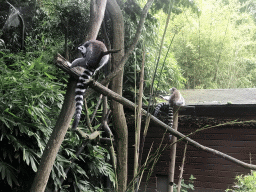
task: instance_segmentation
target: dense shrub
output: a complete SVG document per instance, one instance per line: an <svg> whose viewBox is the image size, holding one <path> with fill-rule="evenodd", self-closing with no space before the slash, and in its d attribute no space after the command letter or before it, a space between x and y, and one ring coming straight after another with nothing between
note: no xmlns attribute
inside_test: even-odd
<svg viewBox="0 0 256 192"><path fill-rule="evenodd" d="M254 171L250 174L246 175L240 175L236 176L236 182L235 182L233 187L231 188L233 189L227 189L226 192L230 192L228 191L235 192L252 192L256 191L256 171Z"/></svg>

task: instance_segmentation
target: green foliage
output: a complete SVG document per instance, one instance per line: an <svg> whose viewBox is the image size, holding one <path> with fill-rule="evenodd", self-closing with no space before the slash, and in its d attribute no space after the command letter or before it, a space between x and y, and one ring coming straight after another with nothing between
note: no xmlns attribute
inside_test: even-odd
<svg viewBox="0 0 256 192"><path fill-rule="evenodd" d="M0 140L1 148L0 159L1 185L8 189L8 184L12 191L29 191L43 151L55 124L64 99L63 95L68 76L66 75L53 64L57 52L63 53L65 43L69 41L70 50L76 44L83 42L85 31L86 21L85 17L89 16L83 12L86 7L84 3L80 4L76 1L63 1L63 4L52 1L41 1L40 7L35 7L35 11L31 28L27 28L26 35L26 52L13 54L12 47L16 45L2 39L0 39L0 109L1 113L0 122ZM108 150L94 144L87 143L83 153L77 158L81 161L75 161L72 165L69 175L67 176L64 170L70 166L70 159L76 156L75 146L81 145L81 141L78 136L68 132L55 161L47 187L51 191L61 188L61 191L102 191L104 180L108 177L114 183L114 173L110 164L108 163L109 159ZM72 178L61 183L62 179L67 177Z"/></svg>
<svg viewBox="0 0 256 192"><path fill-rule="evenodd" d="M62 191L99 191L104 188L103 185L104 179L109 178L114 184L115 179L115 175L111 166L108 162L110 158L107 150L99 146L94 146L90 143L87 143L83 152L79 155L78 160L71 164L66 158L64 159L63 157L75 157L75 152L72 148L71 144L70 140L74 140L71 135L68 135L63 144L64 149L60 151L60 155L57 156L57 161L62 162L60 169L71 166L71 170L67 176L65 174L59 175L63 170L59 170L51 173L52 177L51 183L54 183L55 189L57 185ZM69 178L68 180L64 181L63 185L60 185L59 181L61 177L65 178ZM53 169L58 169L55 165ZM48 183L48 187L52 187L49 185Z"/></svg>
<svg viewBox="0 0 256 192"><path fill-rule="evenodd" d="M245 6L237 0L233 0L228 2L224 2L221 0L212 0L208 1L195 1L201 9L200 15L193 13L193 11L189 9L183 9L183 13L175 17L172 22L172 26L180 26L178 34L174 41L174 54L180 67L183 69L186 80L186 88L228 88L251 87L255 87L255 80L251 77L255 76L255 57L254 59L255 41L256 25L248 10L242 13L238 10L241 9ZM252 68L248 70L248 61L250 61Z"/></svg>
<svg viewBox="0 0 256 192"><path fill-rule="evenodd" d="M77 45L83 42L88 27L89 9L89 3L85 1L67 0L43 0L33 2L29 1L13 1L14 5L25 6L31 5L31 13L23 13L26 25L26 53L19 53L19 29L7 34L0 30L0 110L1 114L0 119L0 170L2 178L1 184L8 185L14 190L28 191L33 178L34 173L37 169L38 163L61 108L67 76L51 64L57 51L66 56L74 59ZM229 1L217 0L211 0L193 1L181 0L175 2L161 55L154 85L159 90L168 91L170 87L184 88L221 88L254 87L256 83L256 70L255 49L256 31L255 2L251 0L233 0ZM75 155L76 151L74 146L78 146L82 144L78 136L68 132L59 152L47 187L52 190L59 188L63 191L103 191L102 177L109 177L114 184L114 172L108 163L109 159L108 151L94 143L87 143L84 152L78 157L79 161L72 164L71 171L67 176L64 170L70 165L70 161ZM138 87L140 69L143 51L146 51L145 86L145 96L148 93L156 63L156 58L159 51L159 38L162 34L166 20L166 11L169 7L169 1L163 0L157 0L148 16L137 48L125 66L124 82L125 86L123 95L130 99L135 100ZM127 3L123 5L125 26L125 47L128 48L135 34L142 9L132 0L132 4ZM95 104L95 98L87 101L92 109ZM0 24L4 24L7 15L1 15ZM192 185L183 183L184 190L191 189ZM107 21L107 30L111 39L111 27ZM61 185L61 178L72 178ZM101 115L101 109L99 109L98 120ZM4 11L8 14L8 8ZM28 182L26 178L32 178ZM143 1L138 1L143 5Z"/></svg>
<svg viewBox="0 0 256 192"><path fill-rule="evenodd" d="M43 5L41 8L42 12L49 18L45 21L45 25L47 25L53 31L50 31L46 34L52 33L57 39L60 34L64 40L65 37L65 44L68 44L65 51L67 52L67 48L68 48L76 52L77 50L77 46L82 43L85 39L84 38L84 33L85 35L88 27L89 15L84 13L89 13L89 3L81 1L79 2L75 0L62 1L50 0L41 1ZM67 53L68 54L68 58L72 56Z"/></svg>
<svg viewBox="0 0 256 192"><path fill-rule="evenodd" d="M179 191L184 192L193 191L194 189L194 184L193 184L196 178L192 175L191 175L189 179L188 184L185 183L184 179L182 179L181 184L181 190ZM174 190L172 191L177 192L177 186L178 185L174 184Z"/></svg>
<svg viewBox="0 0 256 192"><path fill-rule="evenodd" d="M255 7L255 3L249 0L242 1L234 0L230 1L216 0L209 0L205 1L193 1L193 6L190 6L186 3L182 1L176 3L172 14L164 43L163 52L162 50L159 66L164 63L164 69L158 68L154 86L161 90L167 91L170 87L185 88L234 88L255 87L255 51L255 37L256 31L255 12L251 10ZM153 71L155 63L156 54L152 55L158 51L156 42L155 47L150 47L151 51L146 66L149 72ZM158 37L162 35L166 21L166 14L159 10L155 16L159 22ZM167 62L164 62L165 55L170 44L171 44L170 51L167 57ZM156 4L161 5L159 0ZM174 40L171 45L172 38ZM153 76L149 75L149 79ZM177 12L174 10L181 10Z"/></svg>
<svg viewBox="0 0 256 192"><path fill-rule="evenodd" d="M16 175L17 170L15 170L15 168L8 164L2 161L0 161L0 170L3 181L6 177L6 179L8 183L11 187L13 186L13 182L17 185L19 185L17 180Z"/></svg>
<svg viewBox="0 0 256 192"><path fill-rule="evenodd" d="M138 93L139 81L141 65L142 61L143 49L144 48L147 57L154 52L156 46L157 38L157 34L155 30L158 26L157 21L153 16L153 15L149 13L146 19L143 30L136 48L133 53L129 58L124 67L124 85L125 83L123 94L127 98L133 101L137 100L136 99L136 93ZM136 32L138 24L142 12L142 4L140 8L140 6L133 1L127 1L124 8L125 12L124 11L125 42L125 49L128 49L131 44ZM150 79L151 73L149 66L152 65L151 61L147 60L145 66L145 75L144 79L146 80ZM145 81L146 85L145 88L148 89L149 82Z"/></svg>
<svg viewBox="0 0 256 192"><path fill-rule="evenodd" d="M254 171L251 172L253 173L246 175L242 175L236 176L236 180L238 180L234 183L236 184L231 188L233 189L226 189L226 192L230 191L235 192L252 192L256 191L256 172Z"/></svg>
<svg viewBox="0 0 256 192"><path fill-rule="evenodd" d="M174 2L173 4L172 13L179 14L183 11L180 9L180 5L184 6L184 7L193 9L196 12L198 12L198 8L197 5L194 1L190 0L191 1L185 0L177 0L172 2ZM167 0L158 0L153 4L152 8L155 12L161 9L166 13L167 13L170 5L170 2Z"/></svg>
<svg viewBox="0 0 256 192"><path fill-rule="evenodd" d="M1 88L0 109L1 113L0 122L1 129L0 134L1 149L0 164L0 170L3 178L11 187L16 188L20 183L26 192L31 183L24 184L23 178L33 178L34 173L37 169L38 163L48 139L55 124L63 102L63 91L65 79L56 77L60 71L52 64L48 64L49 59L51 52L41 52L40 57L33 57L38 53L24 55L22 54L12 54L1 52L2 56L0 59L0 84ZM76 185L70 184L62 188L70 190L70 185L78 191L94 191L102 185L103 179L98 179L103 176L108 177L114 183L114 173L111 166L108 162L109 158L107 150L101 147L88 144L86 147L88 151L86 151L79 156L80 162L72 164L72 174ZM55 162L50 181L47 188L57 188L61 187L61 179L67 177L64 170L70 165L69 159L75 156L74 146L82 144L77 135L68 134L64 142ZM13 182L17 185L13 187Z"/></svg>
<svg viewBox="0 0 256 192"><path fill-rule="evenodd" d="M158 90L169 92L169 89L172 87L183 88L186 80L183 76L183 70L179 65L173 53L173 39L175 39L177 34L177 26L167 30L167 32L160 58L158 67L156 73L156 77L154 83L154 87ZM146 44L147 49L147 59L146 70L145 75L146 73L146 79L150 79L146 85L149 86L153 77L155 69L157 59L159 52L160 38L164 31L164 27L166 23L166 15L160 11L156 16L160 23L157 30L158 38L154 40L157 42L153 45L149 46Z"/></svg>
<svg viewBox="0 0 256 192"><path fill-rule="evenodd" d="M0 60L0 85L1 89L0 108L1 114L0 123L1 129L0 133L1 151L0 162L1 160L1 169L2 179L6 179L9 185L13 187L13 181L15 184L22 183L22 179L21 175L25 175L37 170L38 162L52 128L56 121L56 114L58 114L63 101L63 97L61 88L63 84L57 81L55 76L56 72L56 68L52 65L47 64L43 60L43 53L40 57L36 58L29 54L26 56L22 54L13 54L0 52L1 55ZM27 165L32 171L27 171L24 170ZM19 173L22 169L25 172ZM25 166L22 162L22 161L26 164ZM16 179L18 175L19 180Z"/></svg>

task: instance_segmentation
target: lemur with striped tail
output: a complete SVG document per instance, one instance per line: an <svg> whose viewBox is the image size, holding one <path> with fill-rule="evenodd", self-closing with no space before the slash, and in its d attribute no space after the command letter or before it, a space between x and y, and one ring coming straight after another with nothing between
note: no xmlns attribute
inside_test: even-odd
<svg viewBox="0 0 256 192"><path fill-rule="evenodd" d="M161 103L157 105L155 109L154 116L156 117L163 107L168 106L169 106L168 115L168 124L172 129L173 125L173 107L176 106L183 106L185 105L185 101L184 99L178 90L174 87L170 89L171 93L171 95L168 103Z"/></svg>
<svg viewBox="0 0 256 192"><path fill-rule="evenodd" d="M96 40L89 40L79 47L78 48L82 55L82 57L80 58L75 59L70 66L71 68L79 66L83 67L85 69L84 71L79 78L75 92L76 110L74 120L72 126L72 130L76 129L80 120L82 110L83 100L83 96L87 88L87 84L89 81L89 79L109 61L109 54L117 52L121 50L110 50L108 51L104 43L100 41Z"/></svg>

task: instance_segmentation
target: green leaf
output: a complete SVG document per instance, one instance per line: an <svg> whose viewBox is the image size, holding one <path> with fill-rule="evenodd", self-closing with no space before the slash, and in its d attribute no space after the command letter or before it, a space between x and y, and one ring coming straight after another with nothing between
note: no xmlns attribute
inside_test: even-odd
<svg viewBox="0 0 256 192"><path fill-rule="evenodd" d="M31 65L30 63L30 66L28 70L30 71L30 70L34 68L35 64L33 61Z"/></svg>
<svg viewBox="0 0 256 192"><path fill-rule="evenodd" d="M45 72L43 73L50 79L58 79L56 77L49 74Z"/></svg>
<svg viewBox="0 0 256 192"><path fill-rule="evenodd" d="M10 186L12 187L13 181L16 185L20 185L19 184L16 177L17 171L18 170L13 169L15 168L6 163L2 161L0 161L0 171L2 176L2 180L4 180L6 178L7 181Z"/></svg>
<svg viewBox="0 0 256 192"><path fill-rule="evenodd" d="M34 158L35 157L31 156L30 157L31 166L34 172L37 172L37 167L35 163Z"/></svg>

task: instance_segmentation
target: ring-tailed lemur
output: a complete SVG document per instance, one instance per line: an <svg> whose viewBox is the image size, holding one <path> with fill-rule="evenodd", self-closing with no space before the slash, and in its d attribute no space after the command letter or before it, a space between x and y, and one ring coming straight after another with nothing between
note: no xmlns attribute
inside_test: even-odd
<svg viewBox="0 0 256 192"><path fill-rule="evenodd" d="M185 101L181 94L180 93L177 89L173 87L173 88L170 89L171 93L171 95L168 103L161 103L157 105L155 109L154 116L158 116L157 115L161 110L164 107L169 106L168 115L168 124L172 129L173 123L173 108L175 105L178 106L183 106L185 105Z"/></svg>
<svg viewBox="0 0 256 192"><path fill-rule="evenodd" d="M107 54L119 52L118 51L120 50L113 50L107 51L107 49L104 43L100 41L96 40L91 40L86 42L78 48L82 55L82 58L78 58L73 61L70 67L72 68L78 66L85 68L84 72L83 72L79 78L75 92L76 108L76 110L74 120L72 126L72 130L77 128L81 115L82 108L83 102L83 96L86 90L87 86L86 84L89 82L90 77L96 73L99 70L107 63L109 59L109 55Z"/></svg>

